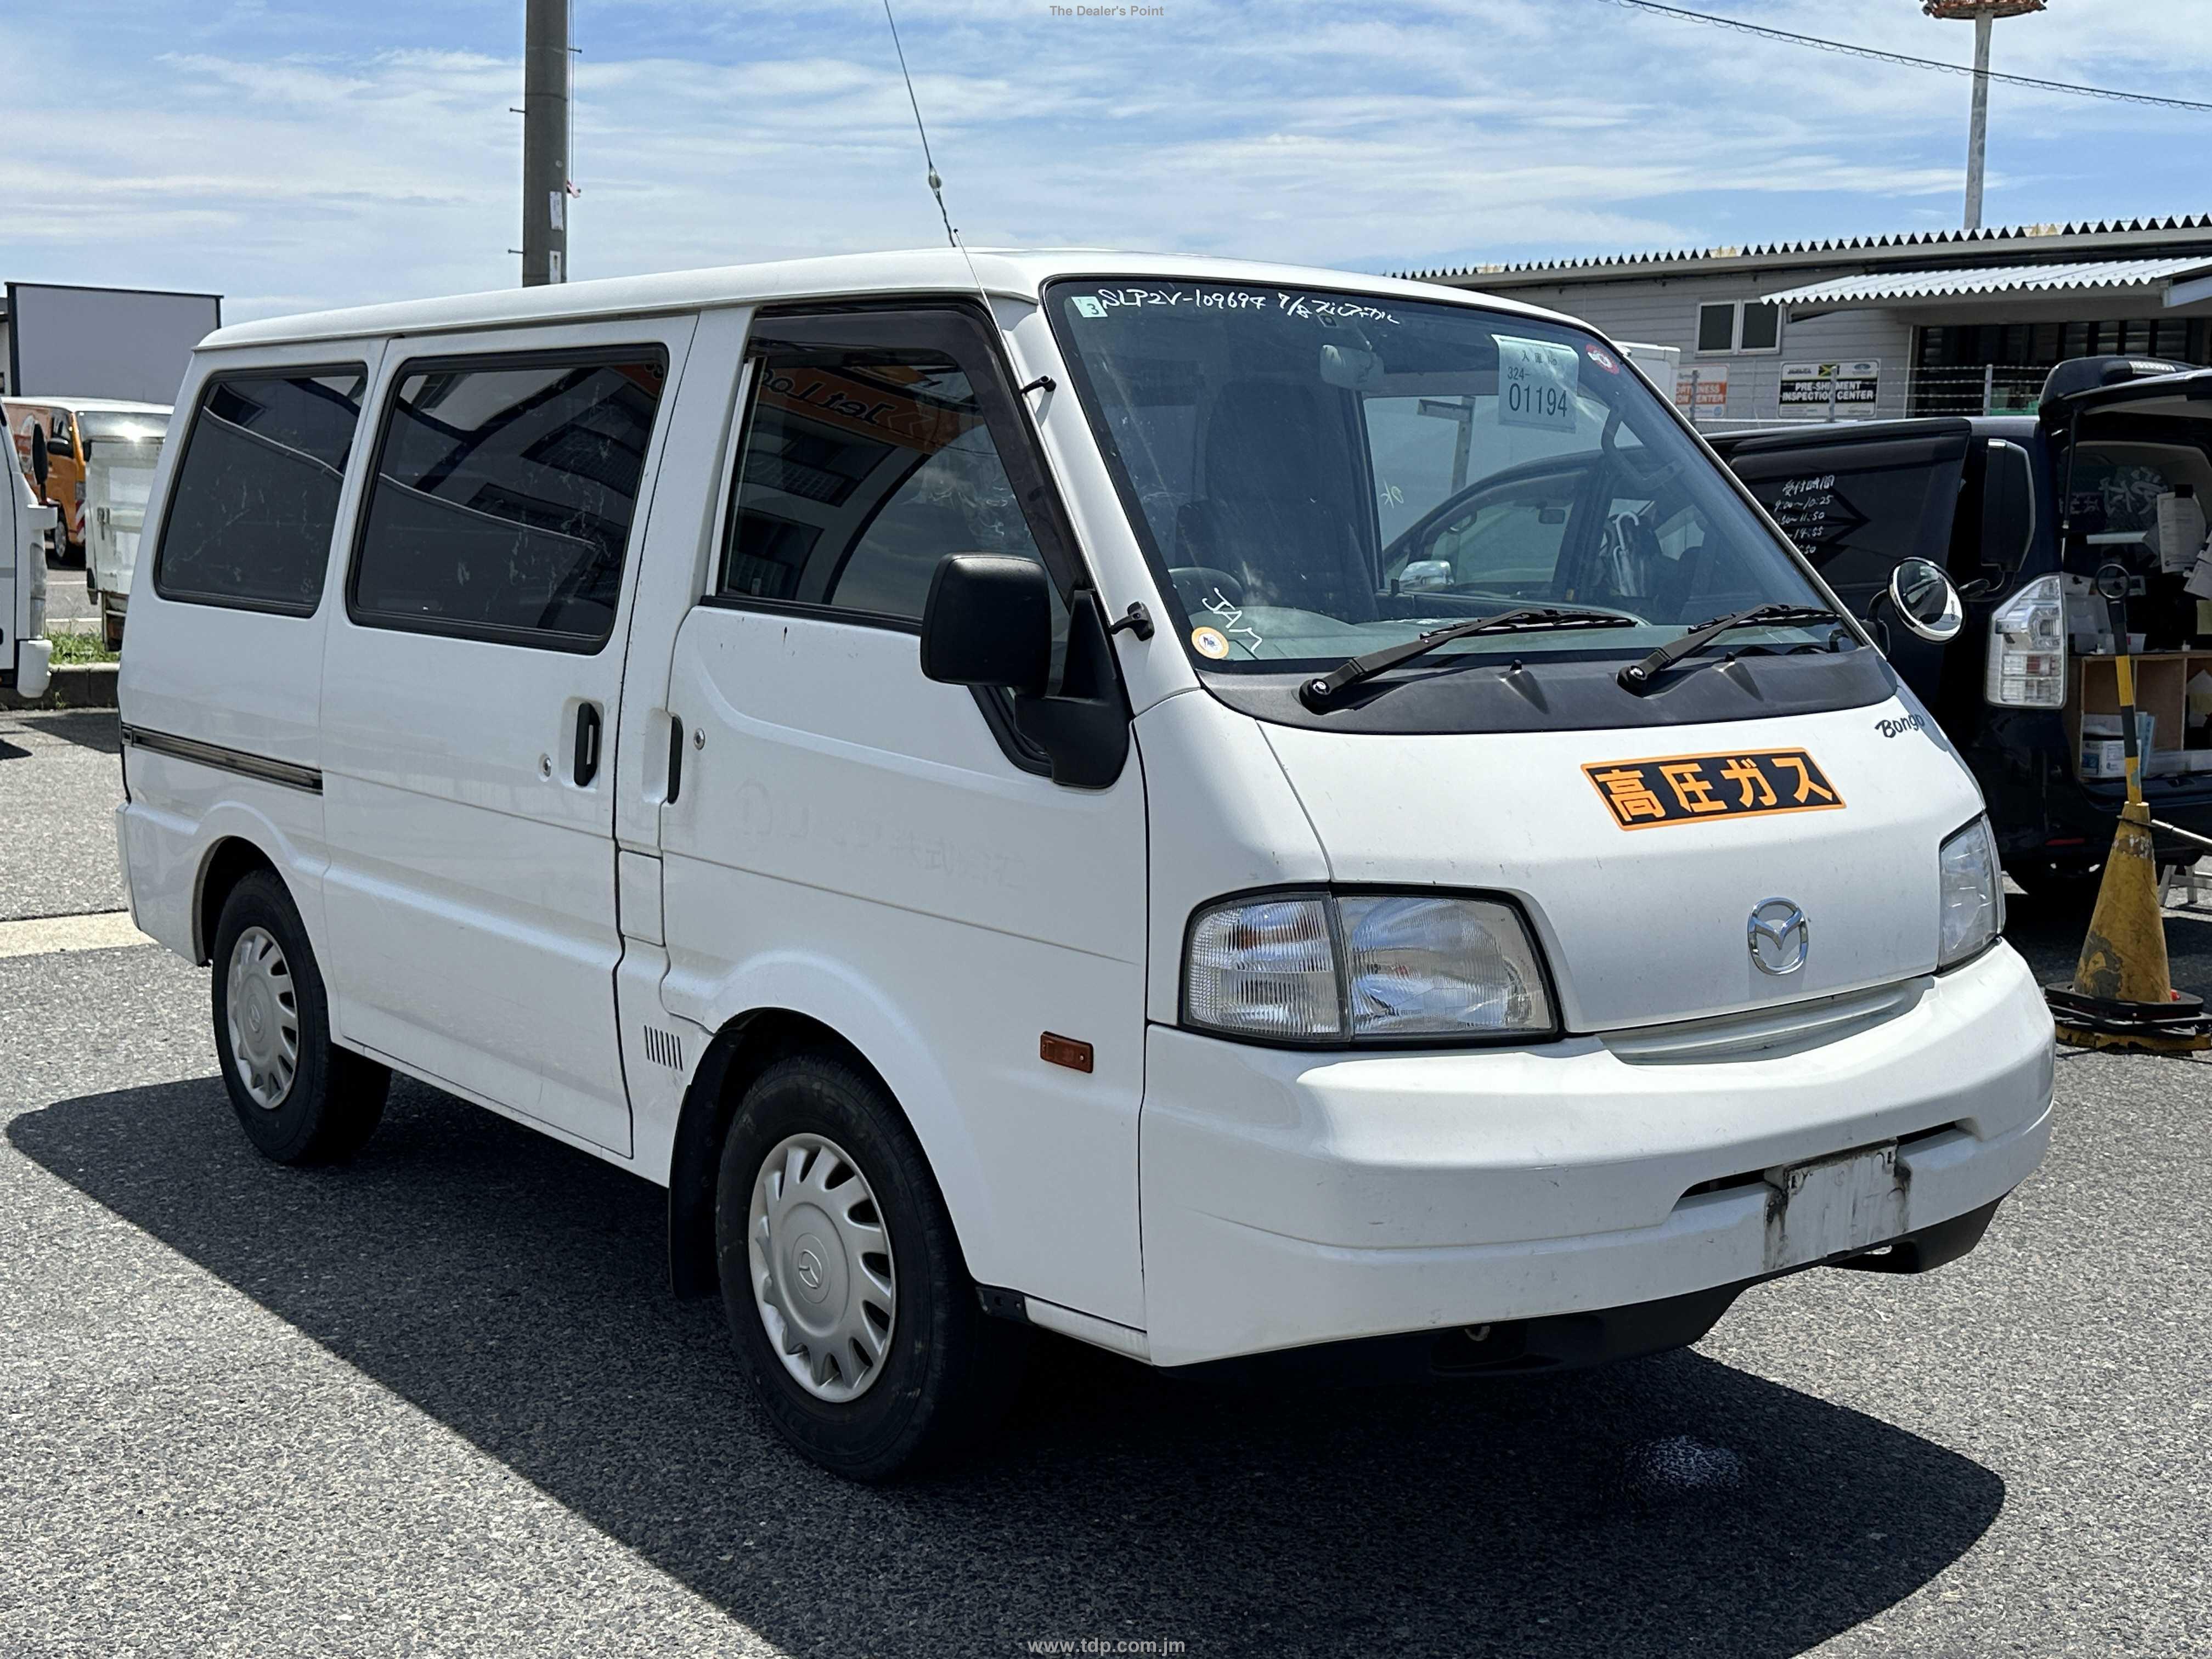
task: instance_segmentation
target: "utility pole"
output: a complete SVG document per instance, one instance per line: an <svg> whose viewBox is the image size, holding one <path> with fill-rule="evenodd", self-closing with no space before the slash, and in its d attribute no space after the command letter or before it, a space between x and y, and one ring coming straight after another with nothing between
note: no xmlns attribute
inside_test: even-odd
<svg viewBox="0 0 2212 1659"><path fill-rule="evenodd" d="M527 286L563 283L567 278L567 230L570 57L568 31L568 0L526 0L525 70L522 214L522 283Z"/></svg>
<svg viewBox="0 0 2212 1659"><path fill-rule="evenodd" d="M1990 70L1994 22L1999 19L2045 10L2047 0L1923 0L1923 12L1934 19L1972 21L1977 30L1966 194L1964 228L1972 231L1982 228Z"/></svg>

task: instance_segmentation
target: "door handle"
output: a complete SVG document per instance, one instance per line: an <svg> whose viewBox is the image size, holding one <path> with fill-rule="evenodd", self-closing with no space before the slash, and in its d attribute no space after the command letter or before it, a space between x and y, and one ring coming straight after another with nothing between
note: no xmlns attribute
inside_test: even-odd
<svg viewBox="0 0 2212 1659"><path fill-rule="evenodd" d="M578 711L574 757L574 781L580 787L589 786L599 769L602 726L601 711L597 704L586 702L580 704Z"/></svg>
<svg viewBox="0 0 2212 1659"><path fill-rule="evenodd" d="M685 732L681 720L672 714L667 781L663 805L672 805L677 801L681 789Z"/></svg>

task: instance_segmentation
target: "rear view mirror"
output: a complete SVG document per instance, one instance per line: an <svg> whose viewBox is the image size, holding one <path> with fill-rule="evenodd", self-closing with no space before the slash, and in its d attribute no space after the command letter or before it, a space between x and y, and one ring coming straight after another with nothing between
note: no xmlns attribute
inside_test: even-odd
<svg viewBox="0 0 2212 1659"><path fill-rule="evenodd" d="M931 681L963 685L1006 688L1034 697L1045 695L1053 645L1050 580L1041 563L1016 556L972 553L946 556L935 569L924 609L920 652L922 672Z"/></svg>
<svg viewBox="0 0 2212 1659"><path fill-rule="evenodd" d="M1926 559L1909 558L1894 568L1887 593L1904 625L1917 636L1934 642L1948 641L1960 632L1964 619L1960 596L1944 570Z"/></svg>
<svg viewBox="0 0 2212 1659"><path fill-rule="evenodd" d="M1355 347L1324 343L1320 349L1319 377L1327 384L1347 390L1364 390L1380 385L1384 374L1383 362L1375 352Z"/></svg>

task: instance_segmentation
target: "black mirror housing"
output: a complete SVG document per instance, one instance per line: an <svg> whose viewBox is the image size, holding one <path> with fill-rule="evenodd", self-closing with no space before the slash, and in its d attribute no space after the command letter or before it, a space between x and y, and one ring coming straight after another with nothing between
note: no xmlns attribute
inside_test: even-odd
<svg viewBox="0 0 2212 1659"><path fill-rule="evenodd" d="M1041 563L1018 556L974 553L945 556L934 571L923 612L920 654L924 677L939 683L984 687L1005 687L1036 698L1046 693L1051 667L1052 628L1050 579Z"/></svg>

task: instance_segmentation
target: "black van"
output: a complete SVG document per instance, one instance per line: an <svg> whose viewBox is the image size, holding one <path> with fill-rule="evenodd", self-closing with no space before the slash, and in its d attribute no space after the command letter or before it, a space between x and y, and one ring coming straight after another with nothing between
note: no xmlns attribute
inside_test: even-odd
<svg viewBox="0 0 2212 1659"><path fill-rule="evenodd" d="M2212 507L2212 371L2137 357L2074 359L2052 369L2034 415L1910 419L1755 430L1715 437L1714 446L1853 610L1881 628L1893 664L1969 763L1984 793L2008 873L2030 891L2072 891L2100 869L2125 790L2104 737L2117 738L2117 641L2094 581L2100 568L2117 563L2130 574L2127 631L2137 635L2137 708L2151 719L2144 789L2155 820L2212 836L2212 729L2203 720L2212 687L2212 608L2185 591L2188 562L2160 550L2159 498L2190 495ZM1914 556L1946 566L1966 600L1966 627L1946 644L1918 638L1875 603L1899 561ZM2161 834L2160 861L2193 861L2202 850ZM2196 715L2188 688L2202 674Z"/></svg>

